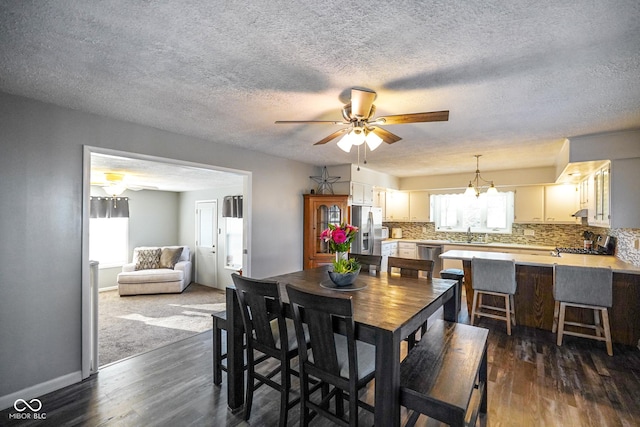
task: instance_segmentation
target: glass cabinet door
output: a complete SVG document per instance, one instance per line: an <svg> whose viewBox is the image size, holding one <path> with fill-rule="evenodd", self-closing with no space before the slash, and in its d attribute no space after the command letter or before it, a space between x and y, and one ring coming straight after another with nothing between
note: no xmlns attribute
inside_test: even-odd
<svg viewBox="0 0 640 427"><path fill-rule="evenodd" d="M316 231L317 235L316 242L316 253L329 253L329 247L328 243L321 239L320 236L323 231L328 228L329 224L338 225L342 222L342 209L337 205L319 205L316 210Z"/></svg>

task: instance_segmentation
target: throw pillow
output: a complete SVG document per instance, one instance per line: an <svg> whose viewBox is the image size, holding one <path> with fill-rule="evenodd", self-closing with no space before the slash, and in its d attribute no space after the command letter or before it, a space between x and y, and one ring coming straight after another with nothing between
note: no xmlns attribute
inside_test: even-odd
<svg viewBox="0 0 640 427"><path fill-rule="evenodd" d="M159 268L160 259L161 253L161 248L155 249L142 249L138 250L137 257L137 262L135 266L135 270L155 269Z"/></svg>
<svg viewBox="0 0 640 427"><path fill-rule="evenodd" d="M160 257L159 268L165 268L174 269L175 264L177 263L183 251L183 247L176 248L162 248Z"/></svg>

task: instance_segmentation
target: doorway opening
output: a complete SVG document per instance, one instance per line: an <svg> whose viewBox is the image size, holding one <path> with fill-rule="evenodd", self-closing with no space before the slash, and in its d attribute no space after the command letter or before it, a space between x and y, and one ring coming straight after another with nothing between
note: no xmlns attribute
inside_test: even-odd
<svg viewBox="0 0 640 427"><path fill-rule="evenodd" d="M108 197L105 187L109 187L108 182L100 181L106 177L106 173L116 173L122 176L121 183L126 187L121 196L129 198L131 209L142 210L148 213L139 217L131 213L127 253L130 261L134 248L140 246L153 246L184 245L192 247L195 254L196 228L196 217L193 210L196 200L207 200L216 201L230 193L243 193L245 201L250 201L251 173L207 165L93 147L85 147L83 177L83 286L82 309L83 316L82 333L83 338L82 365L83 379L94 373L104 364L99 359L96 344L99 340L97 303L100 293L110 285L113 292L117 293L116 277L122 267L102 268L90 265L90 227L89 202L92 196ZM246 202L243 226L242 244L245 249L251 244L250 223L251 205ZM233 272L215 268L217 277L212 286L224 287L225 282L218 277ZM160 212L168 205L172 211L162 219L155 218L148 212ZM244 249L243 264L246 269L250 268L249 254ZM221 232L216 224L210 229L216 234ZM148 208L140 208L143 203L149 204ZM166 224L173 224L173 230L163 230L172 228ZM222 258L223 251L216 250ZM121 297L125 299L137 297Z"/></svg>

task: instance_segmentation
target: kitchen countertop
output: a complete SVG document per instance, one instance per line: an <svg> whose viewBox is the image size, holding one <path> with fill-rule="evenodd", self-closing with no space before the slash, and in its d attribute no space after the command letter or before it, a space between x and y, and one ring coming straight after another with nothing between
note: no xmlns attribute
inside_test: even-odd
<svg viewBox="0 0 640 427"><path fill-rule="evenodd" d="M640 275L640 268L629 263L622 261L614 256L600 255L592 255L570 254L562 253L560 257L542 254L538 255L520 254L505 252L491 252L458 250L451 250L439 255L444 259L454 259L458 260L469 261L474 257L489 259L505 260L514 259L517 265L523 265L547 267L551 267L555 264L569 266L600 267L611 267L613 272Z"/></svg>
<svg viewBox="0 0 640 427"><path fill-rule="evenodd" d="M533 245L528 245L512 243L501 243L497 242L481 243L473 242L469 243L456 241L454 242L447 240L410 239L395 239L391 238L381 241L384 242L403 242L449 246L470 246L477 247L481 251L483 247L513 249L524 249L546 251L551 251L556 249L556 246Z"/></svg>

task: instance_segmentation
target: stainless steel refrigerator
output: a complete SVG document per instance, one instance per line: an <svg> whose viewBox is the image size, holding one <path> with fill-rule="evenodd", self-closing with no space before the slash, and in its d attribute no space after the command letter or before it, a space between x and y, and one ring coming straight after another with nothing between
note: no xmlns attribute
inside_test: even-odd
<svg viewBox="0 0 640 427"><path fill-rule="evenodd" d="M352 206L351 218L351 223L359 228L359 231L351 246L351 252L355 253L371 255L381 255L382 219L382 209L377 207L361 206Z"/></svg>

